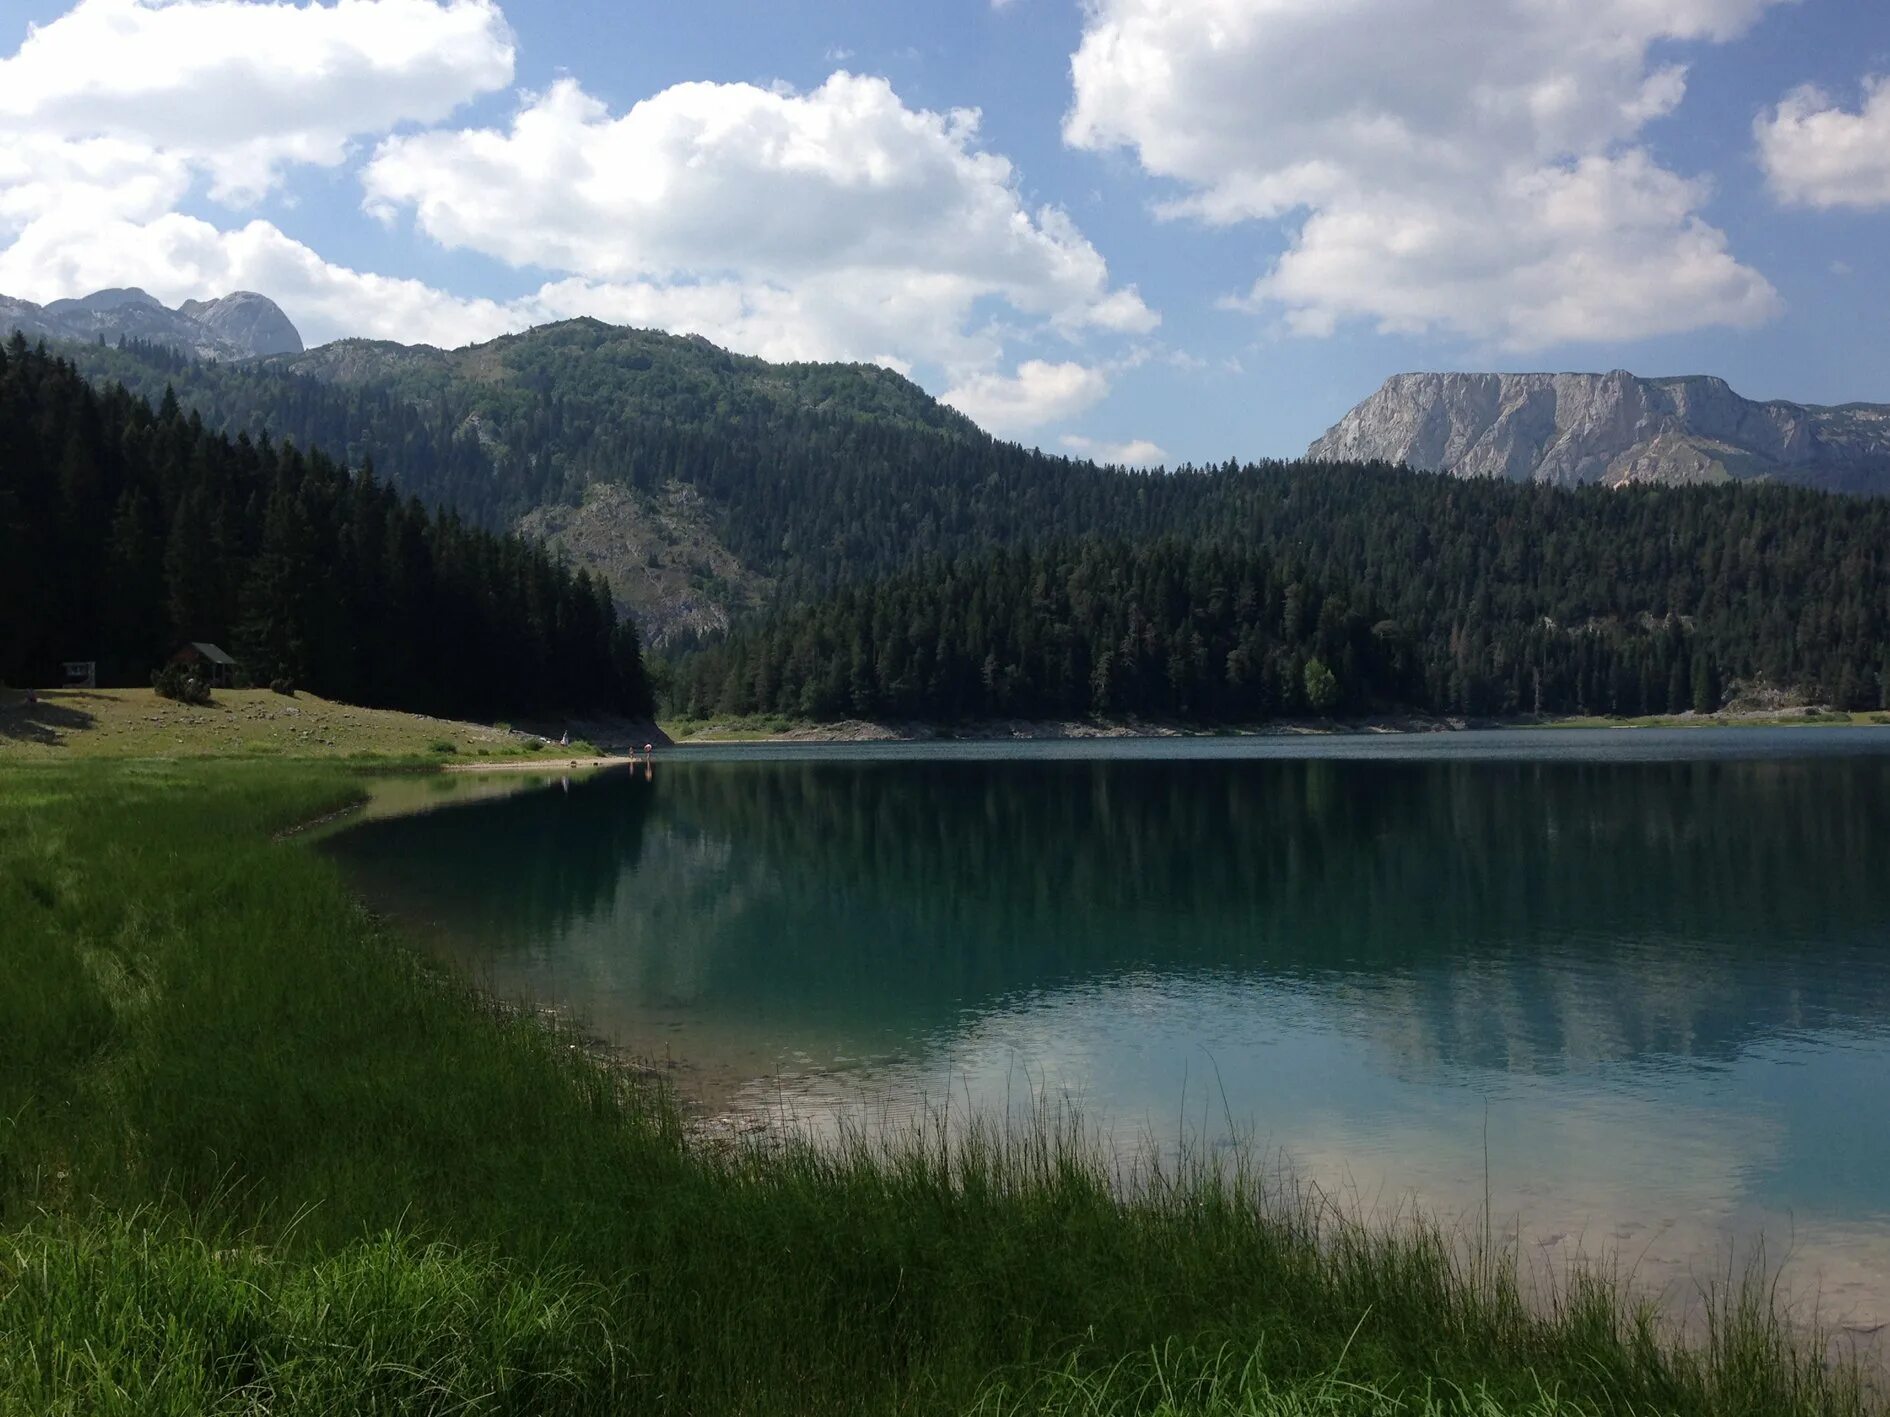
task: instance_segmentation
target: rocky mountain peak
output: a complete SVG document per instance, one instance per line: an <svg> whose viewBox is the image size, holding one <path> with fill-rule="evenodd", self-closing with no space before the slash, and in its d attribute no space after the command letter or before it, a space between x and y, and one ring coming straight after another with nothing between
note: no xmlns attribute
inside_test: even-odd
<svg viewBox="0 0 1890 1417"><path fill-rule="evenodd" d="M1395 375L1311 445L1307 456L1321 460L1384 461L1462 476L1564 484L1686 483L1765 478L1851 492L1890 493L1890 408L1871 404L1834 408L1744 399L1722 379L1706 374L1647 379L1619 369L1603 373L1411 373Z"/></svg>
<svg viewBox="0 0 1890 1417"><path fill-rule="evenodd" d="M193 317L225 339L248 348L254 356L303 353L304 345L299 333L283 311L270 298L254 292L237 291L212 301L186 301L179 308L180 313Z"/></svg>
<svg viewBox="0 0 1890 1417"><path fill-rule="evenodd" d="M129 306L164 308L156 298L139 287L104 289L83 297L53 301L44 308L51 312L89 311L106 312Z"/></svg>

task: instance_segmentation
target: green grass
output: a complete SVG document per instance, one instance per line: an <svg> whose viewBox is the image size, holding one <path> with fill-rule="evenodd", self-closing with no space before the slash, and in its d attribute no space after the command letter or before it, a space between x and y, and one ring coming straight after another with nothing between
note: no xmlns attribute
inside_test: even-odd
<svg viewBox="0 0 1890 1417"><path fill-rule="evenodd" d="M365 1412L1195 1414L1850 1414L1868 1410L1847 1371L1824 1367L1751 1286L1721 1297L1709 1336L1684 1350L1605 1284L1573 1278L1547 1309L1523 1302L1512 1263L1418 1226L1387 1235L1215 1167L1183 1168L1127 1195L1073 1123L1012 1138L965 1127L834 1147L717 1145L694 1137L672 1102L535 1021L492 1007L405 951L352 901L324 856L275 834L358 795L344 768L298 763L87 764L0 769L0 1414Z"/></svg>

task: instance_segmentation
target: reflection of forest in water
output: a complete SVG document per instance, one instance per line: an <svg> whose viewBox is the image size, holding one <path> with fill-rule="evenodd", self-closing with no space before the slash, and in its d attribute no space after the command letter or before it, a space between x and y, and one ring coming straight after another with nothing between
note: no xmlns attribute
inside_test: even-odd
<svg viewBox="0 0 1890 1417"><path fill-rule="evenodd" d="M917 1037L1027 993L1140 973L1257 979L1316 997L1405 1059L1531 1072L1653 1056L1723 1061L1752 1041L1831 1024L1890 1021L1889 761L1861 758L1652 764L1257 761L663 763L653 778L613 776L461 810L369 823L332 844L371 897L398 902L518 968L555 960L567 992L728 1020L853 1022L863 1035Z"/></svg>

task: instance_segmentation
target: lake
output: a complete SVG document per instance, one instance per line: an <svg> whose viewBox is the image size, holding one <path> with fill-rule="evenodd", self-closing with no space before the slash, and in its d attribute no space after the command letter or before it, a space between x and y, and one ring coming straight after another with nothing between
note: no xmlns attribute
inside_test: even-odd
<svg viewBox="0 0 1890 1417"><path fill-rule="evenodd" d="M1612 1256L1643 1285L1681 1299L1765 1242L1797 1302L1863 1331L1890 1319L1890 731L1746 729L675 749L637 767L540 783L471 774L398 786L395 807L328 842L365 897L499 994L564 1009L640 1055L675 1061L683 1089L723 1115L787 1118L814 1131L901 1121L928 1107L1016 1117L1045 1102L1069 1107L1122 1151L1243 1147L1371 1217L1422 1211L1470 1226L1488 1193L1498 1228L1551 1268L1570 1255Z"/></svg>

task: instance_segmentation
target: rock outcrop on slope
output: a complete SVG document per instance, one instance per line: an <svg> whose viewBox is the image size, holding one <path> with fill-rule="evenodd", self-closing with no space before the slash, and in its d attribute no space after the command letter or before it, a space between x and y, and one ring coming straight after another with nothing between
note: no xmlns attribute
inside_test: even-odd
<svg viewBox="0 0 1890 1417"><path fill-rule="evenodd" d="M1890 405L1856 404L1828 407L1743 399L1718 377L1641 378L1620 370L1604 374L1411 373L1394 376L1311 445L1307 455L1314 459L1392 462L1460 476L1575 484L1694 483L1762 478L1844 492L1890 494Z"/></svg>
<svg viewBox="0 0 1890 1417"><path fill-rule="evenodd" d="M211 301L189 301L173 310L139 288L102 289L85 297L52 301L44 306L0 295L0 336L10 336L16 329L31 338L116 342L120 336L175 348L199 358L230 360L301 352L304 346L296 327L272 300L252 292L236 292Z"/></svg>

